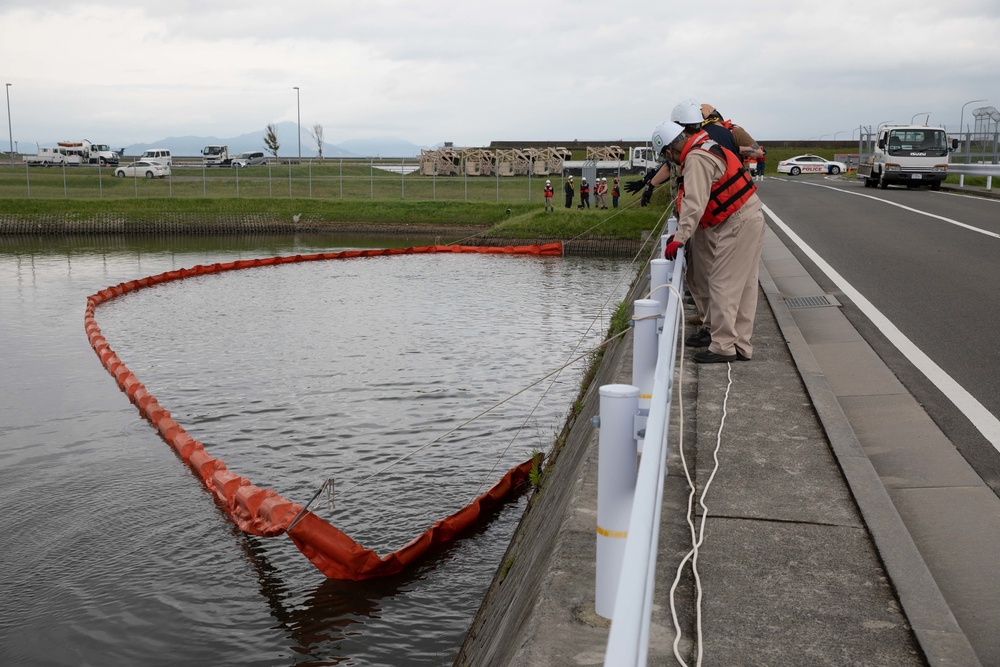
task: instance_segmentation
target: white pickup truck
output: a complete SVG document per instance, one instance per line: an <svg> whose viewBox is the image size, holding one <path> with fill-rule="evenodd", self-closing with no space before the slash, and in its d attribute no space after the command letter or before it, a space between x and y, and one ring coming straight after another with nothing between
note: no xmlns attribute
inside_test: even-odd
<svg viewBox="0 0 1000 667"><path fill-rule="evenodd" d="M25 155L24 158L25 163L30 166L59 166L67 163L67 157L63 151L58 147L39 147L36 155Z"/></svg>

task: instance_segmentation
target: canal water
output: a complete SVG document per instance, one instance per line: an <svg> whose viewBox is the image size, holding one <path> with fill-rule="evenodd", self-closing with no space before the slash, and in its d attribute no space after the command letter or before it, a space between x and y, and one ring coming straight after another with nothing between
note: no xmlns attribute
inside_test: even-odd
<svg viewBox="0 0 1000 667"><path fill-rule="evenodd" d="M199 264L366 247L428 245L428 240L316 236L236 238L0 238L0 561L4 567L0 608L0 665L450 665L524 508L524 497L506 506L488 522L399 577L356 583L326 580L285 537L257 538L243 534L221 513L212 496L122 394L89 345L83 326L86 296L121 282ZM132 293L98 307L95 317L111 347L181 425L231 470L296 502L305 504L328 478L335 479L333 504L322 495L311 509L366 547L385 556L483 492L510 467L549 447L576 397L586 358L528 389L529 385L597 345L635 270L625 260L444 254L398 256L290 264L196 277Z"/></svg>

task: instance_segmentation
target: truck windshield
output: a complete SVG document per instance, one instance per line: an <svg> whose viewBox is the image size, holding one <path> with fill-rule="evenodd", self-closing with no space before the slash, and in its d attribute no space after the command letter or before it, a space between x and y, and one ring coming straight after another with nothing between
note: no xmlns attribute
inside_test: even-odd
<svg viewBox="0 0 1000 667"><path fill-rule="evenodd" d="M939 157L947 155L948 149L946 133L940 129L906 129L904 130L890 130L888 144L888 154L898 156L929 156Z"/></svg>
<svg viewBox="0 0 1000 667"><path fill-rule="evenodd" d="M222 146L208 146L203 149L203 155L217 155L221 154L222 150Z"/></svg>

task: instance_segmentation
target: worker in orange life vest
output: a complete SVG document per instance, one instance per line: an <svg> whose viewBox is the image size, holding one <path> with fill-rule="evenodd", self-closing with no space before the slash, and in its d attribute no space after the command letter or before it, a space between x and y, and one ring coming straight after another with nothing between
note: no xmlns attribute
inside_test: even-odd
<svg viewBox="0 0 1000 667"><path fill-rule="evenodd" d="M618 208L618 202L620 195L619 178L614 176L613 180L613 184L611 192L612 194L612 202L613 208Z"/></svg>
<svg viewBox="0 0 1000 667"><path fill-rule="evenodd" d="M586 178L581 178L580 193L581 204L577 207L582 210L582 209L590 207L590 189Z"/></svg>
<svg viewBox="0 0 1000 667"><path fill-rule="evenodd" d="M764 236L764 221L761 202L755 193L756 187L737 156L712 141L704 130L689 126L684 127L672 121L664 121L655 128L652 137L653 148L662 157L678 166L683 179L677 199L678 230L668 240L664 258L675 259L677 252L698 228L699 242L705 244L711 342L707 350L696 353L693 358L698 363L713 363L750 360L754 352L751 342L758 295L758 267ZM654 188L670 176L656 173L651 182Z"/></svg>
<svg viewBox="0 0 1000 667"><path fill-rule="evenodd" d="M550 180L546 180L544 189L544 193L545 211L554 211L553 201L554 191Z"/></svg>

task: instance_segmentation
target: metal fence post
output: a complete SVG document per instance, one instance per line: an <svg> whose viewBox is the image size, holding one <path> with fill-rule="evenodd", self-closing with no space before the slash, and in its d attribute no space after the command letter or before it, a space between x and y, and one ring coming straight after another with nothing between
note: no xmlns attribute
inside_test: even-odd
<svg viewBox="0 0 1000 667"><path fill-rule="evenodd" d="M600 417L596 538L597 542L595 612L606 619L612 617L625 548L637 476L637 450L635 438L635 419L637 412L639 389L631 385L612 384L600 387Z"/></svg>

